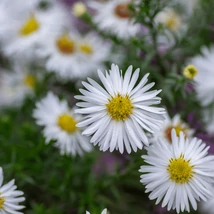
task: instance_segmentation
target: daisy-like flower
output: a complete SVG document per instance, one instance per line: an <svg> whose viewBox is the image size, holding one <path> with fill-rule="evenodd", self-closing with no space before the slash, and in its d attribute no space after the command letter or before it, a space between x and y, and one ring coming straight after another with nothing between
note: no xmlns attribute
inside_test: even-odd
<svg viewBox="0 0 214 214"><path fill-rule="evenodd" d="M58 31L63 27L63 23L66 19L64 16L64 12L65 10L61 7L54 7L47 11L43 10L30 9L20 13L16 14L8 18L4 25L5 28L1 27L3 32L7 35L8 39L5 39L5 42L3 48L4 53L8 56L23 57L30 59L35 58L35 51L37 48L40 41L48 41L52 34Z"/></svg>
<svg viewBox="0 0 214 214"><path fill-rule="evenodd" d="M43 131L47 144L51 140L56 140L55 146L59 149L61 154L71 155L75 156L76 154L83 155L83 152L89 152L93 149L87 137L81 135L80 129L75 124L80 121L81 117L77 115L74 115L73 110L69 109L68 105L66 101L60 101L58 97L51 92L49 92L45 98L40 101L36 103L36 108L33 113L33 117L35 118L38 125L45 126Z"/></svg>
<svg viewBox="0 0 214 214"><path fill-rule="evenodd" d="M150 200L156 199L156 205L162 201L162 207L167 206L167 210L176 209L177 213L185 210L190 211L190 203L195 211L197 208L197 201L203 200L205 201L213 196L214 170L214 156L208 156L208 148L201 140L194 138L190 140L184 137L184 135L181 131L179 138L174 130L172 130L172 144L169 148L162 138L158 143L154 144L147 148L148 154L141 156L148 165L141 166L139 171L144 173L141 177L141 182L146 185L146 192L151 192L149 196Z"/></svg>
<svg viewBox="0 0 214 214"><path fill-rule="evenodd" d="M102 2L91 1L88 6L96 10L96 12L94 16L93 14L93 19L95 23L99 26L99 28L104 30L109 31L121 38L125 39L136 35L139 31L140 27L138 24L134 24L134 22L131 18L131 13L128 7L128 4L132 2L129 0L112 0L104 3Z"/></svg>
<svg viewBox="0 0 214 214"><path fill-rule="evenodd" d="M25 199L24 197L20 197L24 194L22 191L16 190L17 186L13 183L15 183L15 180L14 179L7 183L2 186L3 180L3 171L1 167L0 168L0 208L0 213L3 214L23 214L23 212L18 211L24 208L24 206L23 205L19 205L19 203L24 201Z"/></svg>
<svg viewBox="0 0 214 214"><path fill-rule="evenodd" d="M197 68L198 72L194 79L196 83L195 87L197 92L198 98L204 106L205 106L214 102L214 86L213 82L214 76L214 70L212 69L214 57L214 47L211 47L211 49L209 49L205 47L203 47L201 53L202 51L202 55L199 55L191 59L190 60L191 64L192 64Z"/></svg>
<svg viewBox="0 0 214 214"><path fill-rule="evenodd" d="M186 78L191 79L195 79L193 78L197 75L198 71L194 65L190 64L191 65L186 66L183 71L183 74Z"/></svg>
<svg viewBox="0 0 214 214"><path fill-rule="evenodd" d="M174 129L176 133L177 136L179 136L180 132L183 132L185 136L185 137L190 138L193 136L194 132L194 130L189 127L189 125L182 120L181 121L180 115L176 115L171 119L167 114L165 115L166 119L164 123L161 127L159 131L156 132L152 135L151 140L154 144L155 143L157 142L159 138L163 138L169 144L171 144L172 143L171 134L172 129Z"/></svg>
<svg viewBox="0 0 214 214"><path fill-rule="evenodd" d="M106 207L102 212L101 214L108 214ZM90 212L86 211L86 214L90 214Z"/></svg>
<svg viewBox="0 0 214 214"><path fill-rule="evenodd" d="M110 54L110 43L106 43L97 35L92 33L88 34L83 37L78 34L75 30L72 30L72 33L62 31L57 34L53 35L51 39L40 44L41 47L38 53L40 56L47 57L46 66L47 70L51 72L55 72L58 76L64 80L76 78L83 78L87 76L91 73L98 67L103 67L103 62L107 59Z"/></svg>
<svg viewBox="0 0 214 214"><path fill-rule="evenodd" d="M29 69L27 65L15 63L12 71L4 71L0 73L0 107L15 106L21 106L24 100L27 96L32 96L34 93L34 89L36 84L37 78L34 74L30 73Z"/></svg>
<svg viewBox="0 0 214 214"><path fill-rule="evenodd" d="M125 147L128 153L130 153L132 149L136 152L137 148L142 149L144 144L149 145L148 139L144 131L145 130L152 133L156 130L158 130L164 119L165 112L163 108L155 107L151 105L159 104L161 99L155 96L162 90L155 90L148 92L148 90L154 86L154 83L146 84L148 80L148 73L143 77L138 85L136 85L139 75L140 70L138 69L132 74L133 67L129 66L123 78L122 72L117 65L112 64L111 70L104 75L99 69L98 74L103 86L103 87L90 78L88 78L89 83L84 82L82 83L86 89L80 89L81 95L74 98L84 101L77 104L80 108L75 111L78 113L86 115L82 122L76 124L80 127L86 127L82 134L88 136L92 135L91 142L92 144L100 146L100 150L105 151L109 149L111 152L116 149L123 153Z"/></svg>

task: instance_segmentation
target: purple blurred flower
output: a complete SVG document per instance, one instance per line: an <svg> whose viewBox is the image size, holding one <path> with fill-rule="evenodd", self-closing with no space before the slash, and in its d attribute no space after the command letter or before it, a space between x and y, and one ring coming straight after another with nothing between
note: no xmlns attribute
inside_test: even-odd
<svg viewBox="0 0 214 214"><path fill-rule="evenodd" d="M101 153L92 167L92 173L97 176L100 176L104 174L108 174L112 175L119 171L121 172L124 168L127 161L127 160L124 155L115 155L111 153L107 152L103 153Z"/></svg>

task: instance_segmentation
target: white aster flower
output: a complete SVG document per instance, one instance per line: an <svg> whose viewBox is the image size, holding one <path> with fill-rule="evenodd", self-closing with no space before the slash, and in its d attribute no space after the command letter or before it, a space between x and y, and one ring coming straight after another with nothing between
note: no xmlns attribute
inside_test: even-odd
<svg viewBox="0 0 214 214"><path fill-rule="evenodd" d="M193 136L194 130L189 127L189 125L182 120L181 121L180 115L177 114L171 119L167 113L166 116L165 114L166 119L164 123L161 127L159 131L157 131L153 134L151 138L151 142L155 143L159 141L157 140L160 138L164 139L167 143L171 144L172 143L171 134L172 129L174 129L178 137L181 131L182 132L183 132L185 136L185 137L190 138Z"/></svg>
<svg viewBox="0 0 214 214"><path fill-rule="evenodd" d="M55 72L59 77L65 80L76 78L84 78L93 72L98 67L103 67L103 63L107 58L110 54L110 43L105 43L98 35L90 33L84 36L80 36L74 29L70 33L63 31L58 33L54 35L47 41L45 41L40 45L41 47L38 53L40 56L47 57L46 66L47 70Z"/></svg>
<svg viewBox="0 0 214 214"><path fill-rule="evenodd" d="M210 198L213 194L214 172L214 156L208 156L208 148L201 140L194 138L190 140L185 138L183 133L181 131L179 137L177 137L175 130L172 130L172 145L168 147L164 140L160 139L159 143L154 144L147 148L148 154L141 156L148 165L141 166L139 171L144 173L141 177L141 182L146 185L146 192L151 192L149 196L150 200L156 199L156 205L162 201L162 207L167 206L167 210L176 209L177 213L185 210L190 211L190 203L195 211L197 208L197 201L203 200L205 201Z"/></svg>
<svg viewBox="0 0 214 214"><path fill-rule="evenodd" d="M56 140L55 146L60 149L60 153L69 155L69 154L74 156L77 154L81 155L85 152L89 152L93 149L87 137L81 135L80 129L75 124L80 121L81 117L74 115L73 110L69 109L68 105L66 101L60 101L57 96L56 96L50 91L47 96L40 101L36 103L36 108L33 113L33 117L35 118L38 125L45 126L43 131L47 144L51 140Z"/></svg>
<svg viewBox="0 0 214 214"><path fill-rule="evenodd" d="M7 183L2 186L3 180L3 171L1 167L0 168L0 214L23 214L23 212L18 211L24 208L24 206L23 205L19 205L19 203L24 201L25 199L24 197L20 197L24 194L22 191L16 190L17 186L13 183L15 183L15 180L14 179Z"/></svg>
<svg viewBox="0 0 214 214"><path fill-rule="evenodd" d="M21 13L16 14L16 17L13 16L7 20L4 24L5 28L1 27L4 34L8 36L5 40L3 48L4 53L8 56L13 56L21 58L25 58L30 59L35 58L35 51L38 47L39 43L42 41L47 41L51 38L52 34L58 31L64 26L63 22L66 20L64 12L65 10L60 7L55 7L47 11L41 10L27 10Z"/></svg>
<svg viewBox="0 0 214 214"><path fill-rule="evenodd" d="M134 36L138 33L140 28L139 24L134 24L134 22L131 18L131 13L128 8L128 4L132 2L129 0L112 0L104 3L103 2L99 3L95 1L90 2L89 5L90 6L96 10L96 12L94 16L93 14L93 19L95 23L99 26L99 28L104 30L109 31L121 38L125 39Z"/></svg>
<svg viewBox="0 0 214 214"><path fill-rule="evenodd" d="M129 66L123 78L123 76L117 65L112 64L111 70L104 75L99 69L98 74L103 86L101 86L92 79L88 78L89 83L83 82L82 83L86 89L80 89L80 92L84 95L75 96L75 98L84 101L77 104L80 108L75 111L78 113L86 115L82 122L76 124L80 127L86 127L82 134L88 136L92 135L91 142L92 144L100 146L100 150L105 151L110 149L111 153L115 149L123 153L124 149L124 145L128 153L130 153L132 149L136 152L137 148L142 149L144 144L148 145L148 140L144 130L152 133L156 130L158 130L164 119L163 115L165 112L163 108L155 107L151 105L159 104L161 99L155 96L162 90L155 90L148 92L148 90L154 86L154 82L146 85L149 73L144 76L138 85L136 85L139 75L140 69L136 69L132 76L132 71L133 67Z"/></svg>
<svg viewBox="0 0 214 214"><path fill-rule="evenodd" d="M107 214L107 209L105 208L102 212L101 214ZM90 212L86 211L86 214L90 214Z"/></svg>
<svg viewBox="0 0 214 214"><path fill-rule="evenodd" d="M24 100L27 96L31 96L34 94L34 90L36 83L37 79L35 75L31 73L30 73L29 69L27 65L15 63L12 71L2 71L0 74L0 107L5 107L12 106L10 107L18 106L22 105L22 104Z"/></svg>
<svg viewBox="0 0 214 214"><path fill-rule="evenodd" d="M191 64L192 64L197 68L198 72L194 79L196 83L196 89L198 97L198 98L204 106L210 104L214 102L214 86L213 82L214 76L214 71L212 68L214 64L213 59L214 61L214 47L212 47L209 49L205 47L203 47L201 53L202 51L202 55L199 55L191 59L190 60Z"/></svg>

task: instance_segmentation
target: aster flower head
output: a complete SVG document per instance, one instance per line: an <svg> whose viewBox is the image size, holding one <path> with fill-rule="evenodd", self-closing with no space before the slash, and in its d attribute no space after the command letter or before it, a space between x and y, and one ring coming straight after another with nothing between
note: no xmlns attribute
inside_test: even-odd
<svg viewBox="0 0 214 214"><path fill-rule="evenodd" d="M73 109L69 109L67 102L63 101L60 101L58 97L51 92L49 92L45 98L40 101L36 103L36 108L33 113L33 117L35 118L38 125L44 126L43 134L46 138L47 144L51 140L55 140L55 146L59 149L61 154L71 155L75 156L76 154L83 155L83 152L90 152L92 148L87 137L81 135L81 131L75 124L80 121L81 117L80 115L74 115Z"/></svg>
<svg viewBox="0 0 214 214"><path fill-rule="evenodd" d="M190 138L193 136L194 130L190 128L188 124L186 123L181 119L179 114L174 115L174 116L172 119L167 113L165 116L166 119L164 123L161 127L160 130L154 133L151 138L151 142L155 143L159 141L158 140L159 138L163 138L168 144L171 144L172 142L171 133L172 129L175 129L176 135L179 136L181 131L186 136L184 137Z"/></svg>
<svg viewBox="0 0 214 214"><path fill-rule="evenodd" d="M212 69L214 62L213 64L214 56L214 47L212 47L209 49L205 47L203 47L201 51L203 55L199 55L191 59L190 60L191 64L192 64L197 68L198 72L194 79L196 84L195 85L197 93L198 98L204 107L205 106L211 104L213 101L214 103L214 86L213 82L214 76L214 70Z"/></svg>
<svg viewBox="0 0 214 214"><path fill-rule="evenodd" d="M23 212L18 211L24 208L24 206L23 205L19 205L19 203L24 201L25 199L25 198L21 196L24 194L22 191L16 190L17 186L13 183L15 183L15 180L14 179L7 183L2 186L3 180L3 171L1 167L0 168L0 193L1 191L0 198L0 213L3 214L22 214Z"/></svg>
<svg viewBox="0 0 214 214"><path fill-rule="evenodd" d="M214 156L208 156L208 148L201 140L194 138L190 140L185 138L183 133L181 131L179 138L176 134L176 130L172 130L172 144L169 148L162 138L159 142L160 143L154 144L147 148L148 154L141 156L148 165L141 166L140 172L145 173L141 177L141 182L146 185L146 192L151 192L149 196L150 200L156 199L156 205L162 201L162 207L167 206L167 210L176 209L177 213L185 210L190 211L190 203L195 211L197 208L197 201L203 200L205 201L210 198L213 194L214 172L213 168L214 162Z"/></svg>
<svg viewBox="0 0 214 214"><path fill-rule="evenodd" d="M14 106L16 107L21 106L24 100L27 96L31 97L34 93L34 89L37 81L37 77L32 73L29 70L28 66L23 64L14 63L13 67L11 71L4 70L0 75L0 106L3 107Z"/></svg>
<svg viewBox="0 0 214 214"><path fill-rule="evenodd" d="M109 31L114 34L121 38L126 39L136 35L139 31L140 29L140 25L134 23L134 22L131 18L131 13L128 7L128 6L131 2L131 0L113 0L103 3L99 3L95 1L91 1L88 6L96 10L95 15L93 15L93 19L100 29L104 30Z"/></svg>
<svg viewBox="0 0 214 214"><path fill-rule="evenodd" d="M106 207L102 212L101 214L108 214ZM90 212L86 211L86 214L90 214Z"/></svg>
<svg viewBox="0 0 214 214"><path fill-rule="evenodd" d="M76 104L80 107L76 112L85 115L84 120L76 125L79 127L86 127L82 134L88 136L92 135L91 142L95 145L99 144L100 150L105 151L109 149L111 152L116 149L123 153L125 148L129 154L133 150L142 149L144 144L149 145L148 139L145 133L145 130L152 133L160 127L164 120L164 116L165 112L163 108L155 107L152 105L159 104L161 99L157 95L162 90L147 91L154 86L154 82L146 85L149 73L145 75L137 85L136 83L139 76L140 69L136 69L132 74L133 67L129 66L123 78L122 73L117 65L112 64L111 69L104 74L98 69L98 74L103 86L100 85L92 79L88 78L88 82L82 82L82 83L86 89L80 89L81 95L75 96L76 99L83 101Z"/></svg>
<svg viewBox="0 0 214 214"><path fill-rule="evenodd" d="M61 31L54 35L52 37L49 41L43 41L40 46L38 54L43 57L47 57L46 65L47 71L55 73L63 80L78 78L84 78L94 71L98 67L103 67L103 62L107 59L110 54L111 47L110 43L105 43L97 34L91 33L82 36L74 29L69 32Z"/></svg>

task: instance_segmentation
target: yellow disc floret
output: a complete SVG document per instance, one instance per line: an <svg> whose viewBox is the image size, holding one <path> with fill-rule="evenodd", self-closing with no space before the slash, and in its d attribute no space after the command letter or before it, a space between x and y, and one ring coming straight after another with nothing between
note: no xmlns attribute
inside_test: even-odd
<svg viewBox="0 0 214 214"><path fill-rule="evenodd" d="M194 173L193 168L194 167L190 165L190 160L185 160L183 154L181 154L179 158L173 158L169 160L169 164L168 165L167 170L169 174L170 180L174 181L178 184L182 184L187 183L192 179Z"/></svg>
<svg viewBox="0 0 214 214"><path fill-rule="evenodd" d="M34 76L30 74L29 74L25 76L24 81L24 82L28 87L33 88L34 88L36 83L36 79L35 76Z"/></svg>
<svg viewBox="0 0 214 214"><path fill-rule="evenodd" d="M5 203L5 198L4 197L0 197L0 209L3 209L4 201Z"/></svg>
<svg viewBox="0 0 214 214"><path fill-rule="evenodd" d="M86 54L91 55L93 53L93 49L92 49L91 45L87 44L83 43L85 44L81 44L79 48L81 52L85 53Z"/></svg>
<svg viewBox="0 0 214 214"><path fill-rule="evenodd" d="M38 30L40 26L39 23L35 17L35 16L32 15L23 25L20 29L19 32L22 36L27 36L33 33Z"/></svg>
<svg viewBox="0 0 214 214"><path fill-rule="evenodd" d="M113 120L118 120L116 121L124 120L128 118L130 114L132 114L134 108L128 95L123 96L119 94L117 96L110 98L108 104L106 104L108 114L110 115Z"/></svg>
<svg viewBox="0 0 214 214"><path fill-rule="evenodd" d="M58 117L57 122L58 125L62 130L67 132L68 133L72 133L76 131L77 130L76 123L77 123L75 119L71 116L70 115L65 113L66 114L62 114Z"/></svg>
<svg viewBox="0 0 214 214"><path fill-rule="evenodd" d="M61 36L57 39L56 44L57 47L60 52L64 54L72 54L74 52L75 48L75 42L69 38L70 37L66 34L65 34Z"/></svg>
<svg viewBox="0 0 214 214"><path fill-rule="evenodd" d="M192 79L197 75L198 71L195 67L195 66L191 64L187 66L184 68L183 74L186 78L191 79Z"/></svg>

